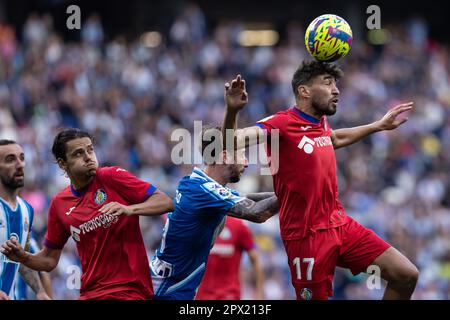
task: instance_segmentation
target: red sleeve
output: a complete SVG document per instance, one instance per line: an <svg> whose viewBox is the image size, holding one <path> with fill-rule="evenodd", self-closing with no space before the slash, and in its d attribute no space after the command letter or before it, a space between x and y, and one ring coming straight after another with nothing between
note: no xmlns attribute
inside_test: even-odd
<svg viewBox="0 0 450 320"><path fill-rule="evenodd" d="M49 248L54 249L62 249L70 236L70 233L63 226L58 216L58 207L55 203L55 199L53 199L50 205L48 214L47 231L45 236L44 245Z"/></svg>
<svg viewBox="0 0 450 320"><path fill-rule="evenodd" d="M283 125L284 117L279 113L276 114L268 117L267 117L257 122L256 126L262 127L260 128L267 130L267 135L271 135L273 129L277 129L281 137L281 131L285 126Z"/></svg>
<svg viewBox="0 0 450 320"><path fill-rule="evenodd" d="M255 245L252 233L249 227L242 221L240 224L239 233L239 244L242 249L247 252L255 248Z"/></svg>
<svg viewBox="0 0 450 320"><path fill-rule="evenodd" d="M107 176L112 183L112 187L127 199L130 203L134 204L141 203L148 199L155 191L157 187L145 181L139 179L131 173L120 167L111 167L109 168L104 168L109 171Z"/></svg>

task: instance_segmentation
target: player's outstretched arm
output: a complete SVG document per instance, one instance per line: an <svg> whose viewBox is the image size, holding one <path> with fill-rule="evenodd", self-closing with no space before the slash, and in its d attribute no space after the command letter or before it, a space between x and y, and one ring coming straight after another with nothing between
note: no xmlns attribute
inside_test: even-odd
<svg viewBox="0 0 450 320"><path fill-rule="evenodd" d="M49 272L57 266L62 250L58 249L53 249L45 247L39 252L35 254L32 254L24 250L18 241L14 238L8 240L3 244L2 243L1 251L7 258L13 261L19 262L27 267L37 271L45 271Z"/></svg>
<svg viewBox="0 0 450 320"><path fill-rule="evenodd" d="M117 216L122 215L144 215L148 216L166 214L164 213L171 212L174 208L172 199L163 192L159 190L155 190L155 192L145 201L141 203L127 206L116 202L111 202L103 206L99 211L102 213L106 213L111 214Z"/></svg>
<svg viewBox="0 0 450 320"><path fill-rule="evenodd" d="M274 192L260 192L258 193L249 193L245 195L245 197L252 200L257 202L271 197L276 195L275 194Z"/></svg>
<svg viewBox="0 0 450 320"><path fill-rule="evenodd" d="M248 96L245 85L245 81L239 74L237 77L230 82L225 83L225 93L224 93L226 108L225 115L222 127L223 143L223 148L226 149L239 149L264 142L265 135L263 130L259 126L254 126L241 129L237 129L236 124L237 113L244 108L248 101ZM232 139L232 148L227 147L227 140L229 145Z"/></svg>
<svg viewBox="0 0 450 320"><path fill-rule="evenodd" d="M333 131L332 138L334 149L336 149L350 145L358 141L371 134L379 131L390 130L395 129L408 120L408 118L397 119L397 115L398 116L403 113L412 109L413 102L409 102L407 103L398 105L393 108L386 113L381 119L370 124L351 128L338 129Z"/></svg>
<svg viewBox="0 0 450 320"><path fill-rule="evenodd" d="M241 219L243 219L258 223L262 223L277 213L279 209L278 206L278 201L276 196L273 196L257 202L247 198L237 203L228 211L227 215L235 217Z"/></svg>

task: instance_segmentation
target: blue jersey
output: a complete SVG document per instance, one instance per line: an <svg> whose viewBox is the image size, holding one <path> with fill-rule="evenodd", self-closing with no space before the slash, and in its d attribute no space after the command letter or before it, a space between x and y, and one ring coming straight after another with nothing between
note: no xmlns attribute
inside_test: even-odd
<svg viewBox="0 0 450 320"><path fill-rule="evenodd" d="M21 275L19 275L18 280L16 284L15 291L15 300L27 300L28 298L27 293L27 289L28 287L25 281ZM29 252L33 254L34 254L40 251L40 250L36 241L32 235L30 238L30 243Z"/></svg>
<svg viewBox="0 0 450 320"><path fill-rule="evenodd" d="M243 199L237 192L221 185L209 177L201 169L195 168L190 176L183 177L179 184L174 202L174 211L169 213L163 233L161 244L150 264L155 295L155 299L167 299L188 300L194 298L204 273L209 253L216 237L224 226L226 214L230 208Z"/></svg>
<svg viewBox="0 0 450 320"><path fill-rule="evenodd" d="M17 206L15 209L11 208L9 204L0 198L0 243L4 243L5 241L15 237L24 248L31 229L33 218L33 210L30 204L19 197L17 197ZM19 264L8 259L2 254L0 254L0 290L4 292L12 299L14 299L14 290L18 274Z"/></svg>

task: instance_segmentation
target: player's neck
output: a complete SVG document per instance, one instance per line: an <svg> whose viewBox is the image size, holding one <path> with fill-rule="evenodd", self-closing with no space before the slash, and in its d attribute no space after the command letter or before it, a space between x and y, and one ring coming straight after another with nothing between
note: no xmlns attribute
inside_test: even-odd
<svg viewBox="0 0 450 320"><path fill-rule="evenodd" d="M90 184L94 177L93 176L84 178L82 179L76 177L72 177L72 175L70 178L71 184L74 190L80 190L84 188Z"/></svg>
<svg viewBox="0 0 450 320"><path fill-rule="evenodd" d="M305 104L300 102L301 101L297 101L296 104L295 108L300 111L310 116L315 118L315 119L319 120L321 119L323 115L319 113L310 105Z"/></svg>
<svg viewBox="0 0 450 320"><path fill-rule="evenodd" d="M5 188L1 183L0 186L0 198L4 200L6 202L13 208L15 208L17 204L17 197L19 193L19 189L11 189Z"/></svg>
<svg viewBox="0 0 450 320"><path fill-rule="evenodd" d="M221 175L221 170L218 170L217 166L207 166L205 170L205 173L211 178L223 186L224 186L228 183L228 179L222 174Z"/></svg>

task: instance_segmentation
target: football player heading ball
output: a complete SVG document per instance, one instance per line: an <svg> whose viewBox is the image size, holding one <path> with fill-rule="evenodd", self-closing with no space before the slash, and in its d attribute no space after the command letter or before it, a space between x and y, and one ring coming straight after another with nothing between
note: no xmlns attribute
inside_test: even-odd
<svg viewBox="0 0 450 320"><path fill-rule="evenodd" d="M273 142L267 144L267 152L270 164L278 162L278 169L272 173L275 193L278 197L280 209L279 213L281 234L288 258L292 281L298 299L326 299L333 294L332 283L336 265L350 269L354 275L367 271L369 266L374 265L378 266L381 272L381 277L387 281L383 299L409 299L414 291L418 276L418 270L406 257L379 237L371 230L366 228L347 215L338 198L338 189L335 154L334 150L354 143L375 132L395 129L408 120L396 118L412 108L412 102L397 105L386 113L381 119L370 124L352 128L332 130L326 118L336 113L340 93L336 82L343 74L338 66L318 61L304 61L293 75L292 86L296 104L258 122L256 126L236 130L235 126L237 113L247 104L245 82L240 76L225 85L226 95L226 112L222 132L228 129L235 130L236 147L247 144L246 140L259 143L277 130L279 138L279 147L272 150Z"/></svg>

